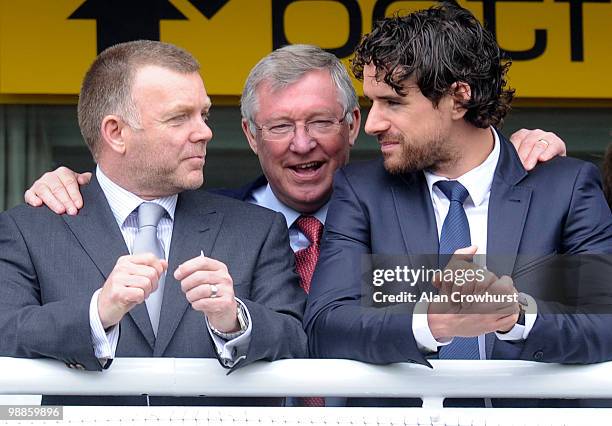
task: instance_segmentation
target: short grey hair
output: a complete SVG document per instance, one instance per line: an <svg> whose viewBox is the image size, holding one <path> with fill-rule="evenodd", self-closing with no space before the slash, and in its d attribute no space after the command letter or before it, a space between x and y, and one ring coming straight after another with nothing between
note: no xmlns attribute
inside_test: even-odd
<svg viewBox="0 0 612 426"><path fill-rule="evenodd" d="M159 66L174 71L186 74L200 71L200 66L196 59L188 52L176 46L158 41L139 40L118 44L110 47L98 55L84 77L78 101L78 120L82 135L96 161L101 149L101 141L100 126L105 116L112 114L118 115L132 127L136 127L140 121L132 97L132 87L136 73L141 67L149 65Z"/></svg>
<svg viewBox="0 0 612 426"><path fill-rule="evenodd" d="M269 83L274 91L278 90L298 81L307 73L314 70L328 70L338 93L338 101L342 105L347 123L352 123L353 117L351 113L358 105L358 99L350 77L345 67L336 56L314 45L297 44L286 46L273 51L258 62L250 72L245 84L241 99L241 112L243 119L247 120L252 132L256 132L255 116L259 106L256 92L259 85L264 81Z"/></svg>

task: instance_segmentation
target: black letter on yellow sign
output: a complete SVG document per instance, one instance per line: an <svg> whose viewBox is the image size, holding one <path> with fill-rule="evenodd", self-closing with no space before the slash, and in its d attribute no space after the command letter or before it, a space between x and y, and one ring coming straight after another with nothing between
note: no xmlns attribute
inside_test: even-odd
<svg viewBox="0 0 612 426"><path fill-rule="evenodd" d="M514 60L529 60L534 59L542 55L546 49L547 41L547 32L543 29L535 29L535 40L534 44L530 49L517 51L507 50L502 48L502 50ZM468 0L471 1L482 1L483 5L483 18L485 27L497 38L496 27L496 3L499 2L511 1L530 2L541 2L544 0Z"/></svg>
<svg viewBox="0 0 612 426"><path fill-rule="evenodd" d="M570 9L570 26L571 48L571 60L573 61L580 62L584 60L584 42L583 19L583 3L609 3L611 0L554 0L557 2L565 2L569 3Z"/></svg>
<svg viewBox="0 0 612 426"><path fill-rule="evenodd" d="M160 40L160 19L181 20L187 19L178 9L167 0L88 0L82 3L67 19L91 19L96 20L97 46L98 53L113 45L127 41L143 39Z"/></svg>
<svg viewBox="0 0 612 426"><path fill-rule="evenodd" d="M349 32L346 43L340 47L324 49L340 58L350 56L360 40L362 23L361 12L357 0L328 0L342 4L348 12L349 18ZM290 4L300 1L309 1L307 0L272 0L272 24L273 50L282 47L290 43L287 38L285 31L284 21L285 11Z"/></svg>

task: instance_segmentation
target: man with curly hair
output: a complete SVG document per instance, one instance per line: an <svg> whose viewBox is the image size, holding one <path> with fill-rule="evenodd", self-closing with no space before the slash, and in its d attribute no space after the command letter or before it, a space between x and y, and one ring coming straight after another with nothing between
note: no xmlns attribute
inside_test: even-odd
<svg viewBox="0 0 612 426"><path fill-rule="evenodd" d="M543 265L556 254L612 253L612 217L604 199L597 170L592 164L569 158L557 158L526 173L507 139L497 129L507 114L514 91L507 88L506 75L511 62L504 59L494 38L469 11L453 3L444 3L429 9L383 19L360 43L351 67L372 104L364 130L379 139L382 160L347 166L336 174L318 266L315 272L304 319L312 355L324 358L348 358L379 364L409 361L431 366L427 358L474 359L513 359L565 363L592 363L612 359L612 335L609 331L610 315L549 313L549 295L575 291L587 301L612 294L605 279L598 288L559 288L559 283L546 280L524 281L534 266ZM486 254L486 268L479 267L483 276L464 285L455 278L420 282L415 286L401 285L402 278L392 269L384 271L384 283L371 280L378 270L366 263L380 261L382 255L405 255L403 261L413 270L436 267L457 272L462 267L478 271L471 257ZM408 290L415 297L398 304L371 289L373 284L383 291ZM499 296L492 304L470 303L469 296ZM437 303L421 299L422 294L442 296Z"/></svg>

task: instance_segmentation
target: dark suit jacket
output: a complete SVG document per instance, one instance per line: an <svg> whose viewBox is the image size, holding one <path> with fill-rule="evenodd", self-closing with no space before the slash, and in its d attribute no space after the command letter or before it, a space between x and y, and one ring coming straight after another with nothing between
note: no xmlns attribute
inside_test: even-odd
<svg viewBox="0 0 612 426"><path fill-rule="evenodd" d="M404 362L429 363L418 349L412 331L412 306L379 308L368 307L362 298L363 256L367 254L413 255L438 253L438 238L434 212L423 172L394 176L385 171L381 160L358 164L352 164L337 172L318 264L309 296L304 321L309 339L311 355L323 358L348 358L378 364ZM569 158L558 158L538 166L529 173L524 171L516 153L507 140L502 138L500 158L493 179L488 211L487 267L500 276L515 273L555 253L612 253L612 217L603 197L597 169L592 164ZM612 334L610 330L611 315L588 315L554 314L540 315L526 341L508 342L496 339L494 335L486 336L488 358L529 360L563 363L593 363L612 359ZM612 285L608 279L601 283L599 290L586 296L611 298ZM545 311L547 304L538 300L538 312ZM548 289L556 283L540 283Z"/></svg>
<svg viewBox="0 0 612 426"><path fill-rule="evenodd" d="M202 314L191 308L172 273L180 263L203 253L225 263L232 277L236 296L244 302L251 315L253 327L247 357L234 368L256 361L307 356L306 337L300 326L305 297L299 285L283 216L260 207L197 190L180 193L177 204L158 335L155 339L144 303L136 306L121 321L116 357L217 357ZM89 323L89 303L93 293L102 286L119 257L129 253L102 190L94 177L91 184L83 188L84 207L77 216L56 215L46 208L17 207L0 214L0 355L33 358L48 357L83 366L89 370L102 370L94 354ZM108 398L84 398L84 403L113 404ZM116 400L119 404L140 403L140 397ZM233 404L231 398L213 399L212 404Z"/></svg>
<svg viewBox="0 0 612 426"><path fill-rule="evenodd" d="M253 181L246 184L241 187L237 188L225 188L211 189L210 192L243 201L247 201L251 196L252 192L262 186L267 185L268 181L264 175L260 175Z"/></svg>

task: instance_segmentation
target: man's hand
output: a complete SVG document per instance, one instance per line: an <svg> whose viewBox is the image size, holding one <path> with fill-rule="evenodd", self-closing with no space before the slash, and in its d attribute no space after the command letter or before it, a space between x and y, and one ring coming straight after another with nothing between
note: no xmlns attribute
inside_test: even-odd
<svg viewBox="0 0 612 426"><path fill-rule="evenodd" d="M233 281L225 264L219 261L203 256L198 256L180 265L174 273L174 277L181 282L181 288L194 310L199 311L206 315L211 326L217 330L226 333L230 333L240 330L240 325L237 316L237 303L234 296Z"/></svg>
<svg viewBox="0 0 612 426"><path fill-rule="evenodd" d="M159 279L168 267L166 259L159 259L150 253L135 255L129 255L120 257L104 285L98 299L98 311L102 325L106 329L120 322L124 315L136 305L145 301L151 293L157 290Z"/></svg>
<svg viewBox="0 0 612 426"><path fill-rule="evenodd" d="M24 194L24 199L27 204L37 207L44 204L57 214L61 214L66 213L70 215L76 215L78 211L83 206L83 202L78 185L87 185L91 181L92 174L88 172L79 174L65 167L60 167L54 171L46 173L37 180L34 183Z"/></svg>
<svg viewBox="0 0 612 426"><path fill-rule="evenodd" d="M538 162L545 162L557 156L566 156L566 146L563 140L558 137L555 133L545 131L538 129L533 130L521 129L513 134L510 138L511 141L517 151L524 168L528 171L532 170Z"/></svg>
<svg viewBox="0 0 612 426"><path fill-rule="evenodd" d="M518 319L519 306L516 297L517 292L510 277L504 276L500 278L489 271L471 262L472 257L476 251L476 247L473 246L456 251L444 272L444 278L452 275L455 279L434 280L433 284L438 290L440 294L446 301L430 303L428 313L428 323L433 336L437 340L449 339L453 337L471 337L486 333L498 331L504 332L510 330ZM474 298L487 296L504 298L502 302L474 301Z"/></svg>

